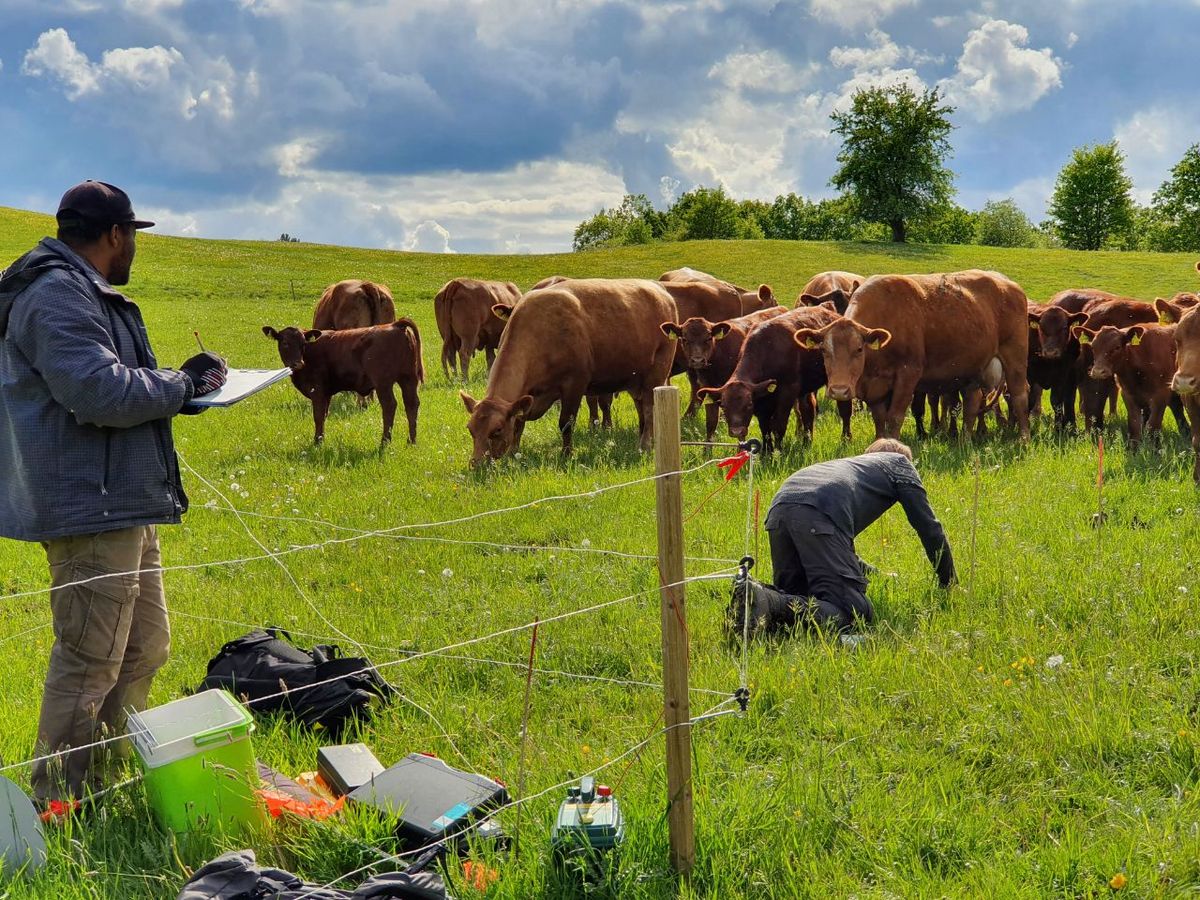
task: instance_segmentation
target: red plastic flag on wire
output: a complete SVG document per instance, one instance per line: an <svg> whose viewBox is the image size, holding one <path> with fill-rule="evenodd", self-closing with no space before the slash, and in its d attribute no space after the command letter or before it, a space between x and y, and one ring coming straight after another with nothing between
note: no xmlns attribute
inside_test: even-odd
<svg viewBox="0 0 1200 900"><path fill-rule="evenodd" d="M738 472L745 464L749 460L751 455L749 451L743 450L734 456L721 460L717 465L719 469L727 469L725 476L725 481L729 481L733 479Z"/></svg>

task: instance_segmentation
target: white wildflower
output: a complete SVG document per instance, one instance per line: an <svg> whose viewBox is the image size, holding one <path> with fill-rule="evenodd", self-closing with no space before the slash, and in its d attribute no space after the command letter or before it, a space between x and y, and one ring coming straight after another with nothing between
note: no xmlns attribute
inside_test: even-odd
<svg viewBox="0 0 1200 900"><path fill-rule="evenodd" d="M444 568L441 573L443 578L450 578L454 575L452 569L448 568Z"/></svg>
<svg viewBox="0 0 1200 900"><path fill-rule="evenodd" d="M423 569L418 569L416 573L420 576L424 576L427 572Z"/></svg>
<svg viewBox="0 0 1200 900"><path fill-rule="evenodd" d="M322 475L318 475L316 479L317 482L320 483L324 481L326 476Z"/></svg>
<svg viewBox="0 0 1200 900"><path fill-rule="evenodd" d="M232 482L229 487L231 491L236 492L241 491L241 485L236 482Z"/></svg>
<svg viewBox="0 0 1200 900"><path fill-rule="evenodd" d="M1047 658L1044 665L1049 669L1055 669L1064 663L1064 657L1060 654L1056 654Z"/></svg>
<svg viewBox="0 0 1200 900"><path fill-rule="evenodd" d="M581 547L586 549L591 547L591 541L585 537L580 543Z"/></svg>
<svg viewBox="0 0 1200 900"><path fill-rule="evenodd" d="M215 499L211 499L205 503L205 508L212 509L217 509L217 502Z"/></svg>
<svg viewBox="0 0 1200 900"><path fill-rule="evenodd" d="M240 496L243 498L248 498L249 496L249 492L244 490L240 492Z"/></svg>
<svg viewBox="0 0 1200 900"><path fill-rule="evenodd" d="M1187 594L1189 591L1188 587L1184 586L1178 586L1178 591L1183 594Z"/></svg>

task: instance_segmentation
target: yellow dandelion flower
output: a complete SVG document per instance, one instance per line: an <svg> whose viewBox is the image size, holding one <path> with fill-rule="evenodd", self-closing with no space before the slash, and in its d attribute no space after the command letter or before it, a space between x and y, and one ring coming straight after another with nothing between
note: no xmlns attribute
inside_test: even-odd
<svg viewBox="0 0 1200 900"><path fill-rule="evenodd" d="M1007 687L1012 686L1014 682L1011 678L1008 678L1004 680L1003 685Z"/></svg>
<svg viewBox="0 0 1200 900"><path fill-rule="evenodd" d="M1112 890L1120 890L1124 888L1128 881L1124 873L1118 872L1110 880L1109 885Z"/></svg>
<svg viewBox="0 0 1200 900"><path fill-rule="evenodd" d="M983 665L979 665L976 670L976 671L981 673L985 670Z"/></svg>
<svg viewBox="0 0 1200 900"><path fill-rule="evenodd" d="M1177 733L1180 738L1188 737L1187 736L1189 732L1186 728L1180 728Z"/></svg>
<svg viewBox="0 0 1200 900"><path fill-rule="evenodd" d="M582 745L581 750L582 755L586 756L590 754L591 750L590 746L585 744L586 745Z"/></svg>

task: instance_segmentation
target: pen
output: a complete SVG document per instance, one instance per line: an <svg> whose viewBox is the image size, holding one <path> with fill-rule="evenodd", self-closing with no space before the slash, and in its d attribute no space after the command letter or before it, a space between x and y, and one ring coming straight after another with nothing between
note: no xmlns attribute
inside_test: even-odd
<svg viewBox="0 0 1200 900"><path fill-rule="evenodd" d="M198 331L194 331L193 333L201 352L207 352L204 346L199 337Z"/></svg>

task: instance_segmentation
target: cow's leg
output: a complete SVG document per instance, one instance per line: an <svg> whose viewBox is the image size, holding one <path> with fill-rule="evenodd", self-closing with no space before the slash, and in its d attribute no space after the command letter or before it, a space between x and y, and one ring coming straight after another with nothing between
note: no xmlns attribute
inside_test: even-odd
<svg viewBox="0 0 1200 900"><path fill-rule="evenodd" d="M983 396L982 391L978 389L967 389L962 392L963 418L961 437L963 441L968 442L972 440L982 404Z"/></svg>
<svg viewBox="0 0 1200 900"><path fill-rule="evenodd" d="M582 392L569 390L564 392L560 402L560 412L558 425L562 438L562 456L570 456L573 450L573 431L576 419L583 397Z"/></svg>
<svg viewBox="0 0 1200 900"><path fill-rule="evenodd" d="M594 429L598 427L600 423L599 419L598 402L597 395L593 394L587 394L585 398L588 411L588 415L589 429Z"/></svg>
<svg viewBox="0 0 1200 900"><path fill-rule="evenodd" d="M1146 430L1155 442L1160 442L1167 403L1165 394L1151 398L1148 409L1148 418L1145 424Z"/></svg>
<svg viewBox="0 0 1200 900"><path fill-rule="evenodd" d="M706 442L712 442L718 426L720 409L719 404L711 401L705 405L706 432Z"/></svg>
<svg viewBox="0 0 1200 900"><path fill-rule="evenodd" d="M797 410L803 434L810 443L813 439L815 418L817 410L816 393L811 392L801 396L797 401Z"/></svg>
<svg viewBox="0 0 1200 900"><path fill-rule="evenodd" d="M927 392L918 390L914 394L911 410L915 421L916 429L916 434L919 439L924 439L927 435L924 420L926 408ZM937 400L935 396L933 407L933 418L936 419Z"/></svg>
<svg viewBox="0 0 1200 900"><path fill-rule="evenodd" d="M385 445L391 441L391 437L397 405L393 389L394 383L389 383L378 385L376 391L378 395L382 413L383 427L381 445Z"/></svg>
<svg viewBox="0 0 1200 900"><path fill-rule="evenodd" d="M893 383L891 399L887 409L884 437L898 439L904 419L910 409L912 401L919 378L919 372L915 366L912 371L903 370L897 373Z"/></svg>
<svg viewBox="0 0 1200 900"><path fill-rule="evenodd" d="M869 404L875 427L875 440L885 437L888 405L886 400L882 400Z"/></svg>
<svg viewBox="0 0 1200 900"><path fill-rule="evenodd" d="M613 426L612 413L612 407L615 394L609 393L600 395L597 398L602 418L601 425L602 429L611 429Z"/></svg>
<svg viewBox="0 0 1200 900"><path fill-rule="evenodd" d="M1029 385L1027 369L1028 363L1028 352L1026 346L1016 349L1004 347L999 354L1004 382L1012 397L1010 411L1015 419L1021 442L1030 440L1029 415Z"/></svg>
<svg viewBox="0 0 1200 900"><path fill-rule="evenodd" d="M1111 381L1109 387L1108 403L1109 405L1109 414L1113 416L1117 415L1118 405L1118 387L1115 381Z"/></svg>
<svg viewBox="0 0 1200 900"><path fill-rule="evenodd" d="M842 424L842 440L847 442L851 440L851 431L852 401L837 401L837 407Z"/></svg>
<svg viewBox="0 0 1200 900"><path fill-rule="evenodd" d="M1042 401L1043 387L1039 384L1030 383L1028 395L1029 409L1031 419L1040 419L1042 412ZM1053 389L1051 394L1053 406Z"/></svg>
<svg viewBox="0 0 1200 900"><path fill-rule="evenodd" d="M441 355L441 362L445 377L450 381L452 369L457 376L457 369L454 348L451 340L447 338L443 340Z"/></svg>
<svg viewBox="0 0 1200 900"><path fill-rule="evenodd" d="M472 357L476 349L475 341L468 339L462 341L459 348L459 358L461 373L461 377L464 382L468 381L469 377L469 368Z"/></svg>
<svg viewBox="0 0 1200 900"><path fill-rule="evenodd" d="M519 418L514 424L512 452L515 452L520 449L520 445L526 423L526 418Z"/></svg>
<svg viewBox="0 0 1200 900"><path fill-rule="evenodd" d="M1186 438L1191 437L1191 427L1195 425L1194 421L1190 426L1187 418L1184 413L1184 404L1179 396L1173 392L1169 396L1167 403L1173 414L1179 433Z"/></svg>
<svg viewBox="0 0 1200 900"><path fill-rule="evenodd" d="M644 452L652 447L654 414L653 408L654 400L654 385L647 385L639 392L633 395L638 412L639 424L639 449ZM612 394L602 396L602 403L607 402L608 409L611 409ZM611 418L608 427L611 427Z"/></svg>
<svg viewBox="0 0 1200 900"><path fill-rule="evenodd" d="M696 394L700 387L698 378L696 372L689 368L686 373L690 388L690 397L688 406L685 412L685 417L692 417L696 415L702 402L701 398Z"/></svg>
<svg viewBox="0 0 1200 900"><path fill-rule="evenodd" d="M323 443L325 423L331 399L330 395L322 393L315 393L310 396L315 428L314 444L319 444Z"/></svg>
<svg viewBox="0 0 1200 900"><path fill-rule="evenodd" d="M1134 398L1126 393L1125 398L1128 415L1129 441L1132 447L1138 447L1141 441L1144 424L1144 409L1135 402ZM1100 396L1103 404L1107 400L1107 393Z"/></svg>
<svg viewBox="0 0 1200 900"><path fill-rule="evenodd" d="M496 353L495 348L489 346L485 348L485 352L487 371L490 375L490 372L494 363Z"/></svg>
<svg viewBox="0 0 1200 900"><path fill-rule="evenodd" d="M415 375L407 378L401 383L402 398L408 423L409 439L410 444L416 444L418 415L420 403L417 381Z"/></svg>

